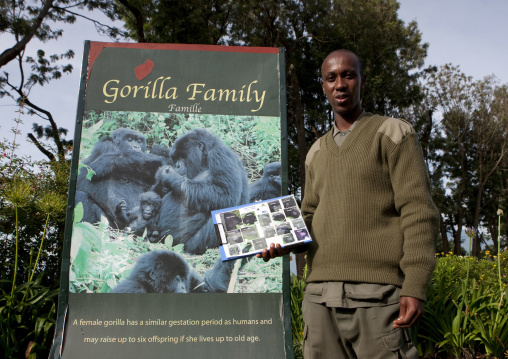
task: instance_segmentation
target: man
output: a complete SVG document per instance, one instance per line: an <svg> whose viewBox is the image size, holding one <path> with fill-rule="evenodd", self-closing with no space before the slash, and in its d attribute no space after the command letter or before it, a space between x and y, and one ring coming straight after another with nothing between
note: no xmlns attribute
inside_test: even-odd
<svg viewBox="0 0 508 359"><path fill-rule="evenodd" d="M357 55L347 50L337 50L327 55L321 67L323 91L331 106L335 117L334 128L313 144L307 156L305 196L302 203L302 214L314 240L308 248L307 261L309 272L303 305L305 327L303 349L305 359L326 358L417 358L417 352L411 341L409 328L417 322L423 312L426 289L435 265L434 242L438 232L438 212L431 199L427 169L413 128L405 121L366 113L362 108L360 92L365 83L361 61ZM257 256L265 260L286 254L288 250L276 245Z"/></svg>

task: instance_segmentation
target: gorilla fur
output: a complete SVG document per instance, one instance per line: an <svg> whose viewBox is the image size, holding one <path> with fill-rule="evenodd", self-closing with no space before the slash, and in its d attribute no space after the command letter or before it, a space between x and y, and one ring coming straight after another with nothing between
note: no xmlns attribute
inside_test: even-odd
<svg viewBox="0 0 508 359"><path fill-rule="evenodd" d="M266 165L263 170L263 174L262 178L252 183L250 187L250 202L265 200L281 196L281 162L274 162Z"/></svg>
<svg viewBox="0 0 508 359"><path fill-rule="evenodd" d="M128 225L129 221L124 215L125 211L133 213L134 209L140 206L139 196L150 188L153 183L153 177L157 169L162 163L161 157L145 153L146 149L146 141L143 135L139 132L124 128L120 128L112 132L111 136L100 139L94 146L91 155L82 162L95 173L89 178L87 169L83 168L78 175L75 203L81 202L83 206L83 221L91 223L98 223L104 216L108 221L110 226L114 228L123 229Z"/></svg>
<svg viewBox="0 0 508 359"><path fill-rule="evenodd" d="M207 292L214 292L223 293L227 292L230 283L232 271L234 267L235 261L222 262L221 258L217 258L215 262L214 267L205 273L205 288Z"/></svg>
<svg viewBox="0 0 508 359"><path fill-rule="evenodd" d="M183 243L186 253L202 254L209 248L215 248L219 245L210 213L212 210L236 206L248 203L248 179L243 165L236 154L218 138L204 129L195 129L178 138L174 143L170 153L170 157L176 167L166 166L161 167L156 175L156 183L151 189L163 197L158 226L160 235L172 235L174 244Z"/></svg>
<svg viewBox="0 0 508 359"><path fill-rule="evenodd" d="M137 236L142 236L146 230L146 239L155 242L158 238L158 233L154 230L158 219L158 213L161 203L161 197L154 192L143 192L139 197L140 203L140 207L136 207L133 214L123 212L126 221L129 222L128 228ZM151 238L153 234L154 238Z"/></svg>
<svg viewBox="0 0 508 359"><path fill-rule="evenodd" d="M95 172L94 177L99 178L104 178L114 171L118 170L123 171L127 169L127 172L139 170L146 176L152 178L157 169L162 163L161 158L155 155L146 154L146 140L143 134L133 130L125 128L119 128L111 133L111 135L102 138L95 144L91 154L83 163L90 167ZM147 173L148 170L152 173Z"/></svg>
<svg viewBox="0 0 508 359"><path fill-rule="evenodd" d="M118 284L111 292L114 293L178 293L201 292L200 288L204 285L204 280L185 260L182 256L174 252L167 250L159 250L146 253L138 257L131 273L128 277L121 280Z"/></svg>

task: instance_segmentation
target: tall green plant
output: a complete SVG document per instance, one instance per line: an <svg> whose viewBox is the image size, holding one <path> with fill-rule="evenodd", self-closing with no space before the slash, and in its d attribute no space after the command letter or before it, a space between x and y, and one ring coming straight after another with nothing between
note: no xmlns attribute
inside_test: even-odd
<svg viewBox="0 0 508 359"><path fill-rule="evenodd" d="M304 295L305 282L307 275L307 266L305 266L303 276L300 278L294 275L292 276L291 287L290 286L291 294L291 323L293 338L293 342L295 357L296 359L303 358L302 345L304 328L305 324L303 320L302 307L302 303Z"/></svg>
<svg viewBox="0 0 508 359"><path fill-rule="evenodd" d="M498 218L498 240L497 238L498 249L497 251L498 267L499 288L500 294L503 290L503 286L501 274L501 249L500 245L501 241L501 216L503 215L503 211L499 208L497 212Z"/></svg>
<svg viewBox="0 0 508 359"><path fill-rule="evenodd" d="M19 209L27 206L31 199L31 188L30 183L24 180L20 176L16 176L12 181L6 184L3 192L5 200L14 208L15 214L15 249L14 268L14 272L12 280L11 297L13 296L16 284L18 265L19 234Z"/></svg>
<svg viewBox="0 0 508 359"><path fill-rule="evenodd" d="M500 237L501 217L503 212L500 208L497 213L498 217L498 249L497 262L499 290L489 295L490 300L482 306L483 311L479 315L472 318L472 322L476 330L475 339L482 343L488 356L494 356L501 359L508 348L508 305L504 299L506 293L504 289L501 272L501 264Z"/></svg>
<svg viewBox="0 0 508 359"><path fill-rule="evenodd" d="M428 300L425 307L425 313L420 324L416 344L420 351L420 355L427 354L432 356L461 358L466 357L486 357L504 358L508 348L508 307L505 290L508 278L502 274L507 272L506 264L508 252L499 252L497 259L490 257L487 250L485 259L479 259L469 256L465 257L448 254L442 256L438 254L438 262L427 293ZM473 230L468 230L469 242L469 248L471 251L471 240L475 234ZM498 212L499 216L503 214Z"/></svg>
<svg viewBox="0 0 508 359"><path fill-rule="evenodd" d="M29 267L27 276L29 280L23 284L17 285L18 263L19 231L20 227L18 214L20 209L29 205L33 199L31 182L18 175L4 186L3 193L4 200L13 207L15 212L15 253L13 275L12 281L4 279L0 281L0 344L2 351L1 358L15 358L23 356L29 358L43 357L48 351L51 343L52 331L55 324L55 316L56 312L55 299L58 293L57 289L51 289L42 285L42 273L33 281L34 274L38 265L48 227L49 219L51 214L61 212L65 207L65 198L49 191L35 201L35 206L46 216L46 220L43 235L40 242L37 258L33 263L33 267Z"/></svg>

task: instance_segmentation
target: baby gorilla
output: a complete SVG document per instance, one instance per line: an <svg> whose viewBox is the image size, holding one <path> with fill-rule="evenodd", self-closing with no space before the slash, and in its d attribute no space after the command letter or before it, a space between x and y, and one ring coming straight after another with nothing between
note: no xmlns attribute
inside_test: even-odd
<svg viewBox="0 0 508 359"><path fill-rule="evenodd" d="M140 207L135 208L132 214L126 211L126 205L124 199L120 205L120 213L117 213L117 217L121 215L125 222L129 223L127 228L137 236L142 236L146 230L146 239L150 240L150 242L156 242L159 236L158 232L155 230L158 212L161 204L161 197L154 192L143 192L139 197Z"/></svg>
<svg viewBox="0 0 508 359"><path fill-rule="evenodd" d="M203 278L178 254L174 252L166 250L159 250L146 253L138 257L135 265L130 275L126 278L122 279L116 287L110 292L115 293L179 293L200 292L204 291Z"/></svg>

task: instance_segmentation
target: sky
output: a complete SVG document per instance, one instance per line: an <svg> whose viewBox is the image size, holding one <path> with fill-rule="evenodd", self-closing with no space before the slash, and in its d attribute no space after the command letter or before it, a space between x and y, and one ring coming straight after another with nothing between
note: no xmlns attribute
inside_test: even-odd
<svg viewBox="0 0 508 359"><path fill-rule="evenodd" d="M401 0L400 3L399 16L406 24L410 21L416 20L424 42L429 43L426 65L442 65L449 63L460 66L461 71L478 81L486 76L494 74L502 84L508 83L508 20L508 0L425 0ZM72 48L76 55L72 62L75 70L71 73L42 87L34 87L30 97L33 102L48 110L53 114L58 126L69 129L68 139L73 138L84 44L85 40L109 42L109 37L97 34L93 24L80 18L75 24L64 27L64 36L57 41L51 41L45 44L30 42L26 52L35 51L42 47L48 53L62 53ZM15 124L13 119L19 117L17 106L9 99L5 97L0 100L0 138L12 140L15 136L9 131ZM36 159L45 159L35 147L25 140L33 122L46 124L35 116L22 115L21 135L17 135L16 142L22 146L17 155L29 155ZM2 34L0 52L12 40ZM12 63L0 70L15 73L16 69ZM98 13L93 12L92 16L97 19Z"/></svg>

